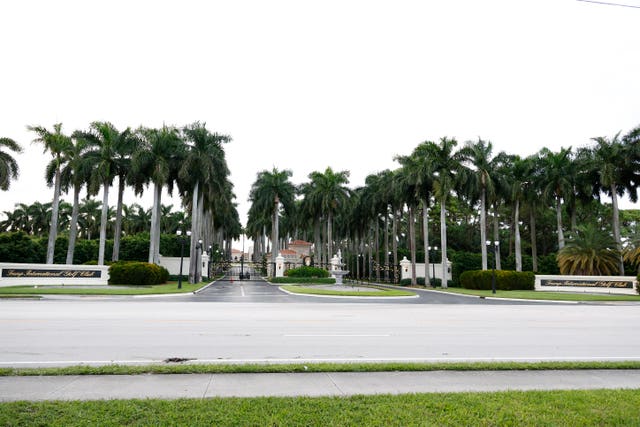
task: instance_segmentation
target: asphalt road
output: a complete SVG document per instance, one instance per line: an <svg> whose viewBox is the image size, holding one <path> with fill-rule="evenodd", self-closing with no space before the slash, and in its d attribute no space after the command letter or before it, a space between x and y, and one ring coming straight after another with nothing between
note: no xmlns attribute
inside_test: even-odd
<svg viewBox="0 0 640 427"><path fill-rule="evenodd" d="M207 362L363 361L512 360L598 360L640 359L640 337L637 332L640 311L637 306L531 304L491 304L487 302L470 304L403 304L384 302L359 303L348 300L327 304L318 299L302 304L291 304L291 298L300 301L298 296L280 295L276 287L257 283L235 283L224 290L212 286L208 292L221 298L235 298L243 302L190 302L190 298L207 298L207 294L176 301L160 299L106 299L92 297L43 301L0 300L0 366L45 366L117 363L149 363L177 357Z"/></svg>

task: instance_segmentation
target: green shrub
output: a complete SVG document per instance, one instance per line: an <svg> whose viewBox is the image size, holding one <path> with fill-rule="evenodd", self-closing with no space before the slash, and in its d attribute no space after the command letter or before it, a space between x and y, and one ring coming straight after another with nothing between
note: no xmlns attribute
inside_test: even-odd
<svg viewBox="0 0 640 427"><path fill-rule="evenodd" d="M324 278L329 276L329 272L323 268L307 266L301 266L301 267L290 269L284 272L285 276L290 277L303 277Z"/></svg>
<svg viewBox="0 0 640 427"><path fill-rule="evenodd" d="M109 284L123 284L141 286L149 286L166 282L169 275L168 271L164 268L157 265L145 262L133 261L135 262L117 262L110 266L109 271L110 277Z"/></svg>
<svg viewBox="0 0 640 427"><path fill-rule="evenodd" d="M452 268L452 280L455 285L459 285L461 276L465 271L474 270L479 270L482 266L482 254L459 251L454 251L451 256Z"/></svg>
<svg viewBox="0 0 640 427"><path fill-rule="evenodd" d="M535 290L535 275L531 272L519 272L508 270L495 270L496 289L503 290ZM461 274L460 279L460 284L463 288L470 289L488 290L492 289L493 270L470 270Z"/></svg>
<svg viewBox="0 0 640 427"><path fill-rule="evenodd" d="M305 277L277 277L269 279L271 283L280 284L335 284L335 278L325 277L321 278Z"/></svg>
<svg viewBox="0 0 640 427"><path fill-rule="evenodd" d="M400 279L400 285L402 286L406 286L411 285L411 278ZM417 277L416 279L417 285L425 286L425 278L423 277Z"/></svg>

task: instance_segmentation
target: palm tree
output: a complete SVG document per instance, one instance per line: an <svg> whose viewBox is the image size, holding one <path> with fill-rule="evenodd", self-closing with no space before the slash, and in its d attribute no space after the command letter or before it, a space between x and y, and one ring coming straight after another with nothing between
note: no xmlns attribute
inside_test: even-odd
<svg viewBox="0 0 640 427"><path fill-rule="evenodd" d="M540 152L542 164L543 180L543 194L545 198L553 199L555 203L558 244L558 249L562 249L565 245L565 241L562 222L562 200L568 201L573 197L574 187L570 172L572 165L572 152L571 148L562 148L557 154L544 147Z"/></svg>
<svg viewBox="0 0 640 427"><path fill-rule="evenodd" d="M72 264L73 260L78 231L78 222L80 201L79 197L81 189L90 180L90 164L85 155L85 151L87 147L85 140L77 138L72 138L72 143L64 153L65 159L64 166L61 171L62 177L62 187L64 191L68 191L69 187L73 187L73 202L69 227L69 238L66 261L67 264Z"/></svg>
<svg viewBox="0 0 640 427"><path fill-rule="evenodd" d="M192 228L189 279L191 283L196 283L202 280L202 275L200 269L201 263L199 257L203 252L197 248L198 240L203 237L204 200L205 189L216 194L223 190L228 171L222 144L232 140L229 136L212 133L207 129L204 123L195 122L182 129L184 140L188 145L187 151L181 165L179 172L179 178L190 188L192 195L191 212Z"/></svg>
<svg viewBox="0 0 640 427"><path fill-rule="evenodd" d="M288 170L279 171L276 167L271 171L265 170L258 173L256 180L252 186L249 199L256 210L261 210L265 212L271 212L272 224L272 263L275 263L275 259L279 253L279 232L278 225L280 207L281 203L286 211L293 211L294 207L294 199L296 191L295 186L288 180L292 175L292 171ZM275 267L271 272L275 277Z"/></svg>
<svg viewBox="0 0 640 427"><path fill-rule="evenodd" d="M184 153L184 144L180 138L177 128L165 125L161 128L157 129L144 128L139 130L142 142L132 159L132 166L136 175L147 177L154 185L154 197L150 233L149 263L159 263L160 225L160 215L162 190L166 185L170 193L177 178L177 171Z"/></svg>
<svg viewBox="0 0 640 427"><path fill-rule="evenodd" d="M21 153L22 149L20 145L12 139L4 137L0 137L0 190L5 191L9 189L11 179L16 180L19 174L19 169L17 161L7 152L3 149L6 149L15 153Z"/></svg>
<svg viewBox="0 0 640 427"><path fill-rule="evenodd" d="M559 251L557 258L561 274L578 275L612 275L618 272L618 266L620 255L615 239L608 233L590 224L577 227L576 232L572 233L567 244L563 249Z"/></svg>
<svg viewBox="0 0 640 427"><path fill-rule="evenodd" d="M442 137L438 145L427 140L425 150L433 161L434 185L434 191L436 197L440 203L440 215L441 243L442 287L447 288L448 267L447 262L447 248L446 203L451 193L467 180L467 171L463 164L465 157L459 151L455 151L458 142L453 138Z"/></svg>
<svg viewBox="0 0 640 427"><path fill-rule="evenodd" d="M86 155L87 160L92 164L90 190L95 195L101 185L103 193L102 211L100 225L100 235L98 259L98 265L104 265L109 207L108 201L109 189L112 184L117 172L116 160L118 148L122 145L122 140L125 136L125 132L121 132L116 129L114 125L108 122L92 122L89 131L85 132L79 131L74 133L75 138L84 139L89 149Z"/></svg>
<svg viewBox="0 0 640 427"><path fill-rule="evenodd" d="M589 169L597 175L594 184L594 191L598 196L601 191L611 197L612 203L612 229L617 251L621 254L622 250L622 245L620 227L620 214L618 204L618 196L624 194L627 189L633 199L637 199L634 185L639 182L638 171L638 163L628 145L623 144L618 133L612 138L600 137L592 138L596 145L588 150L591 160ZM620 275L624 275L624 263L621 255L618 261L618 267Z"/></svg>
<svg viewBox="0 0 640 427"><path fill-rule="evenodd" d="M482 261L482 269L487 270L487 247L485 243L487 239L486 207L488 197L493 198L495 190L495 164L492 160L492 155L493 147L491 142L478 139L477 143L469 141L460 151L463 155L467 157L472 169L472 192L478 192L480 195L480 242Z"/></svg>
<svg viewBox="0 0 640 427"><path fill-rule="evenodd" d="M91 240L92 234L99 233L99 224L101 213L101 202L95 199L89 198L88 197L80 201L78 222L80 226L80 230L84 231L85 240Z"/></svg>
<svg viewBox="0 0 640 427"><path fill-rule="evenodd" d="M52 132L41 126L27 126L28 130L34 132L37 136L32 142L44 145L44 152L49 151L53 158L47 167L47 170L53 170L53 181L54 193L52 205L52 214L47 248L46 261L47 264L52 264L54 258L55 242L57 235L58 223L59 200L61 189L61 169L63 165L63 153L67 151L72 144L71 138L62 133L62 123L54 124Z"/></svg>
<svg viewBox="0 0 640 427"><path fill-rule="evenodd" d="M29 218L31 230L35 235L40 236L44 235L52 219L52 203L42 203L37 201L27 207L27 213ZM61 201L59 203L60 206Z"/></svg>
<svg viewBox="0 0 640 427"><path fill-rule="evenodd" d="M323 174L316 171L308 175L311 182L311 191L307 195L312 201L312 203L319 207L322 214L326 219L327 239L327 254L328 258L333 256L333 221L336 214L340 209L344 208L350 197L350 190L345 186L348 183L349 171L335 172L328 166Z"/></svg>

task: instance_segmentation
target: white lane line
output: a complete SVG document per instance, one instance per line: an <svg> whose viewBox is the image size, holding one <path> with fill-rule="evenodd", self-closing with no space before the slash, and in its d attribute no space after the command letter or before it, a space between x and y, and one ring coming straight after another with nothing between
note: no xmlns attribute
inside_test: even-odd
<svg viewBox="0 0 640 427"><path fill-rule="evenodd" d="M242 284L240 288L241 290L241 296L244 297L246 296L245 292L244 287Z"/></svg>
<svg viewBox="0 0 640 427"><path fill-rule="evenodd" d="M390 334L284 334L283 337L390 337Z"/></svg>

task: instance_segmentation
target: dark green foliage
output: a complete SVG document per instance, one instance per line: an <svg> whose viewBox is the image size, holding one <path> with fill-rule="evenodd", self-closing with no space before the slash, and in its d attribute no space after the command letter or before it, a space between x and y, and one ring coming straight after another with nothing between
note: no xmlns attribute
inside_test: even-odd
<svg viewBox="0 0 640 427"><path fill-rule="evenodd" d="M406 286L411 285L411 278L400 279L400 285L402 286ZM425 278L423 277L417 277L416 279L417 285L425 286Z"/></svg>
<svg viewBox="0 0 640 427"><path fill-rule="evenodd" d="M0 234L0 262L31 263L41 263L45 261L46 239L43 246L40 245L39 239L33 239L20 230L19 232L5 233Z"/></svg>
<svg viewBox="0 0 640 427"><path fill-rule="evenodd" d="M507 270L495 270L496 285L496 289L503 290L534 290L535 286L535 276L533 272L519 272ZM460 279L460 284L463 288L472 289L488 290L492 289L492 280L494 272L491 270L469 270L461 274Z"/></svg>
<svg viewBox="0 0 640 427"><path fill-rule="evenodd" d="M544 256L538 256L538 274L560 274L559 266L558 265L556 254L554 253Z"/></svg>
<svg viewBox="0 0 640 427"><path fill-rule="evenodd" d="M285 276L290 277L306 277L321 278L325 278L329 276L329 272L323 268L307 266L301 266L301 267L290 269L284 272Z"/></svg>
<svg viewBox="0 0 640 427"><path fill-rule="evenodd" d="M134 262L119 262L112 265L109 269L110 278L109 281L110 284L147 286L164 283L168 280L169 274L166 269L157 265L144 262L132 261Z"/></svg>
<svg viewBox="0 0 640 427"><path fill-rule="evenodd" d="M119 257L121 260L138 261L148 261L150 241L148 233L141 233L141 234L126 236L121 239Z"/></svg>
<svg viewBox="0 0 640 427"><path fill-rule="evenodd" d="M478 270L482 268L482 258L481 254L468 252L456 251L451 253L450 258L451 256L452 268L452 281L454 286L460 285L460 277L465 271L474 270Z"/></svg>
<svg viewBox="0 0 640 427"><path fill-rule="evenodd" d="M305 284L309 283L314 284L335 284L335 278L323 277L325 278L301 277L275 277L270 279L270 283L283 284Z"/></svg>

